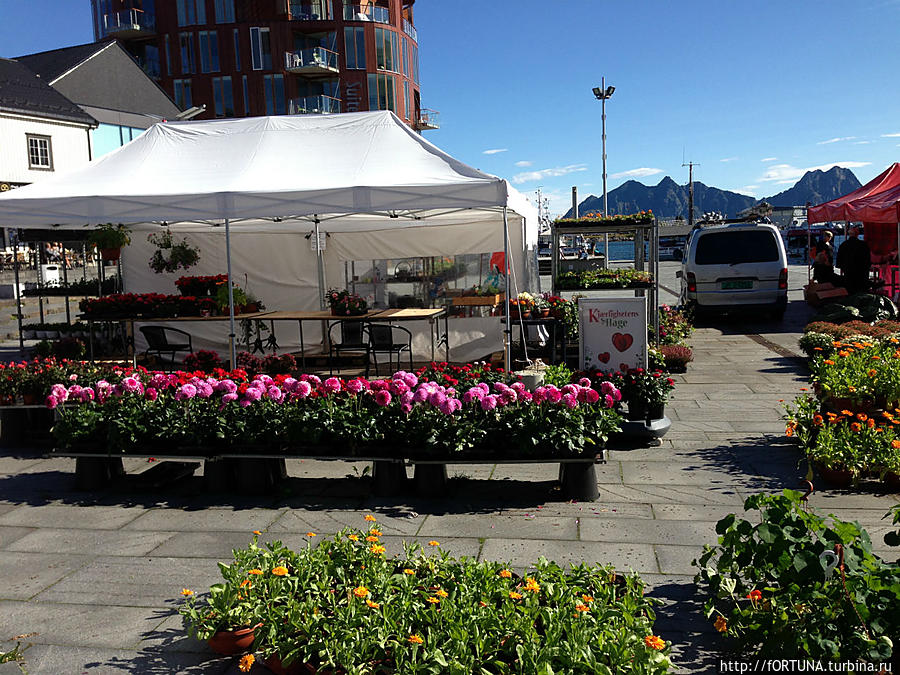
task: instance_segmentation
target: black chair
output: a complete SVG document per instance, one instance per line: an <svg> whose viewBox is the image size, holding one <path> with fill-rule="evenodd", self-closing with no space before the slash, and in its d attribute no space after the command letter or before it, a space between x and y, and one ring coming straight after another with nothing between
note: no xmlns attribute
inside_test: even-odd
<svg viewBox="0 0 900 675"><path fill-rule="evenodd" d="M369 368L370 346L365 325L362 320L350 320L348 321L337 321L330 323L328 330L329 346L329 371L332 375L334 371L334 358L343 352L364 353L366 358L366 365L365 376L369 375ZM340 341L335 341L334 336L335 327L339 327Z"/></svg>
<svg viewBox="0 0 900 675"><path fill-rule="evenodd" d="M164 326L154 326L141 326L140 330L148 343L148 347L144 353L145 358L151 354L157 354L162 358L164 354L170 354L170 360L174 365L176 352L183 352L193 353L191 336L188 332L175 328Z"/></svg>
<svg viewBox="0 0 900 675"><path fill-rule="evenodd" d="M375 374L379 374L377 354L386 353L389 357L389 368L393 366L393 355L397 354L397 366L399 370L401 356L405 351L409 355L409 370L413 371L412 346L412 333L404 327L386 324L370 323L368 327L369 339L369 350L375 363ZM395 330L405 334L405 342L399 342L395 340Z"/></svg>

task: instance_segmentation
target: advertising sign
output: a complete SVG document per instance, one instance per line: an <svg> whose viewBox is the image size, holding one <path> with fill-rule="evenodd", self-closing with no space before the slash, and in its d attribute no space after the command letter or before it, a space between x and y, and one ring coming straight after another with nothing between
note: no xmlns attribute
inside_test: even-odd
<svg viewBox="0 0 900 675"><path fill-rule="evenodd" d="M647 301L646 297L630 298L578 298L580 335L579 346L579 356L582 370L625 370L638 367L647 368L647 348L648 330Z"/></svg>

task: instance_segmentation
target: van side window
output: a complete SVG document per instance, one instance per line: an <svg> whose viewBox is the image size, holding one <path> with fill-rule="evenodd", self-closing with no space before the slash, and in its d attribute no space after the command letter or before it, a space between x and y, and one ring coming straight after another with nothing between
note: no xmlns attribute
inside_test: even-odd
<svg viewBox="0 0 900 675"><path fill-rule="evenodd" d="M727 265L751 262L776 262L780 259L778 246L775 240L775 235L769 230L741 231L708 232L699 237L697 244L695 260L697 265Z"/></svg>

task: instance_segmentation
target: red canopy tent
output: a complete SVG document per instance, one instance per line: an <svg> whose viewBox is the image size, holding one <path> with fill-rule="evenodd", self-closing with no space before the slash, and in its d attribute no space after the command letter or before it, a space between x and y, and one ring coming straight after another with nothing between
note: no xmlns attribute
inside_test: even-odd
<svg viewBox="0 0 900 675"><path fill-rule="evenodd" d="M880 175L851 193L825 203L807 208L807 223L834 221L864 222L865 239L869 246L875 265L881 265L879 272L892 294L897 292L897 254L900 237L900 163L894 163Z"/></svg>

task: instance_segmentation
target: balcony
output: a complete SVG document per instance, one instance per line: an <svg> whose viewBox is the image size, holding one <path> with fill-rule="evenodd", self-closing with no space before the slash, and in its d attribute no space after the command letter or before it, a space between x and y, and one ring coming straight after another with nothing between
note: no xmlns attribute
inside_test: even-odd
<svg viewBox="0 0 900 675"><path fill-rule="evenodd" d="M292 20L301 21L313 21L330 20L332 19L330 6L326 3L331 0L292 0L290 4L290 12Z"/></svg>
<svg viewBox="0 0 900 675"><path fill-rule="evenodd" d="M403 31L412 39L417 42L417 33L416 29L412 23L405 18L402 21Z"/></svg>
<svg viewBox="0 0 900 675"><path fill-rule="evenodd" d="M413 127L417 130L421 131L426 130L434 130L440 128L439 119L439 112L427 109L420 109L418 117L413 123Z"/></svg>
<svg viewBox="0 0 900 675"><path fill-rule="evenodd" d="M320 114L341 113L341 100L336 98L323 95L317 95L294 99L289 100L289 114L293 115L298 114Z"/></svg>
<svg viewBox="0 0 900 675"><path fill-rule="evenodd" d="M338 54L322 47L313 48L289 52L285 52L284 70L290 73L309 76L328 75L339 73Z"/></svg>
<svg viewBox="0 0 900 675"><path fill-rule="evenodd" d="M155 21L155 15L139 10L132 9L103 15L102 20L102 37L112 36L123 39L152 36L156 34Z"/></svg>
<svg viewBox="0 0 900 675"><path fill-rule="evenodd" d="M390 13L388 8L384 7L369 5L364 6L360 5L344 4L344 21L364 21L390 24Z"/></svg>

